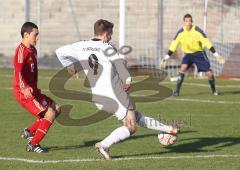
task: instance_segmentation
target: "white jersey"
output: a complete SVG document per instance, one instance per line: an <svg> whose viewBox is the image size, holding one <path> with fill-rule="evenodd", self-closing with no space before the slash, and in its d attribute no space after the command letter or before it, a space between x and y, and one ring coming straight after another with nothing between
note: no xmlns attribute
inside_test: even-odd
<svg viewBox="0 0 240 170"><path fill-rule="evenodd" d="M55 51L58 58L64 67L70 66L79 61L82 68L81 68L85 73L90 84L93 96L93 101L97 103L101 103L101 98L98 96L104 96L112 99L127 108L129 104L128 98L126 93L123 89L123 83L130 83L131 79L130 75L124 64L124 58L117 53L111 56L106 56L104 52L108 49L112 49L111 51L113 52L113 46L106 42L96 39L81 41L61 47ZM119 99L119 95L121 99Z"/></svg>

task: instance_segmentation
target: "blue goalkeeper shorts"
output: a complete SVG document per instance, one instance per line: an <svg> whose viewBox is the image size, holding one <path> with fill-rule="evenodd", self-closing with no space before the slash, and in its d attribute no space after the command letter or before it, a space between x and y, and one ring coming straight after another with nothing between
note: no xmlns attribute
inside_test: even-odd
<svg viewBox="0 0 240 170"><path fill-rule="evenodd" d="M211 68L209 60L205 52L206 51L201 51L199 52L198 52L190 54L185 54L184 58L183 56L182 64L184 64L188 65L188 68L192 66L192 64L195 64L197 66L198 72L204 72L211 71L210 66Z"/></svg>

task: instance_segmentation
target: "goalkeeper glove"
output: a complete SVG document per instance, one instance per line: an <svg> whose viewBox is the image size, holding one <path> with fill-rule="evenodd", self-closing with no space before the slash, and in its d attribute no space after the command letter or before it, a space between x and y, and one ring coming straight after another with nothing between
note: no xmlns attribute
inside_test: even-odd
<svg viewBox="0 0 240 170"><path fill-rule="evenodd" d="M213 54L219 64L224 64L225 63L225 59L216 52Z"/></svg>
<svg viewBox="0 0 240 170"><path fill-rule="evenodd" d="M160 67L161 69L165 69L167 65L168 61L170 57L168 54L164 56L160 63Z"/></svg>

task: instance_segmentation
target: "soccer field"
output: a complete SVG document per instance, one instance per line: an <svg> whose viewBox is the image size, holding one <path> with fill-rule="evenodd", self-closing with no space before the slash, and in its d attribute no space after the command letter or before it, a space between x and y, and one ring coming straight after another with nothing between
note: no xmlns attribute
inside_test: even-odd
<svg viewBox="0 0 240 170"><path fill-rule="evenodd" d="M138 110L146 115L159 119L165 122L170 122L177 121L181 123L182 127L177 143L172 146L164 147L159 144L157 137L157 132L139 127L137 133L132 136L129 140L113 145L110 152L114 159L110 161L102 161L100 155L93 150L93 145L105 137L120 124L115 117L111 117L102 121L86 126L65 126L56 121L43 141L41 145L50 151L45 154L30 153L25 151L26 141L20 137L21 131L36 119L28 113L18 104L13 96L12 86L13 76L13 70L9 69L0 69L1 84L0 89L0 121L0 132L1 136L0 141L0 169L79 169L170 169L240 169L240 81L226 80L217 80L217 86L220 96L212 96L206 79L200 80L186 79L183 85L182 92L179 97L170 97L164 100L144 103L136 103ZM49 95L58 103L62 105L67 104L73 105L73 109L70 116L74 119L78 119L90 115L97 110L94 105L84 101L68 100L59 98L50 93L49 88L49 82L51 78L56 72L56 70L39 70L39 86L45 94ZM83 89L83 78L78 79L72 78L67 83L65 87L72 90ZM175 88L175 83L167 81L160 82L164 86L171 88ZM133 94L136 95L144 95L154 93L151 91L145 91ZM151 82L149 82L149 88L151 88Z"/></svg>

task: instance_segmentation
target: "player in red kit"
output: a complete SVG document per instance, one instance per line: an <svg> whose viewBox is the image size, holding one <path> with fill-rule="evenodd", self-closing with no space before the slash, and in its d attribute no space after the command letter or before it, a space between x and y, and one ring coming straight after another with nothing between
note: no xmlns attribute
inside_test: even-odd
<svg viewBox="0 0 240 170"><path fill-rule="evenodd" d="M37 42L39 33L37 25L31 22L27 22L23 24L21 30L22 42L18 46L15 51L14 60L14 95L19 103L30 113L38 119L33 124L23 130L22 137L28 139L28 143L26 147L27 151L35 152L39 153L46 152L39 144L44 137L47 133L57 115L60 113L60 107L51 99L45 95L41 93L41 90L37 87L38 75L37 56L37 52L35 47Z"/></svg>

